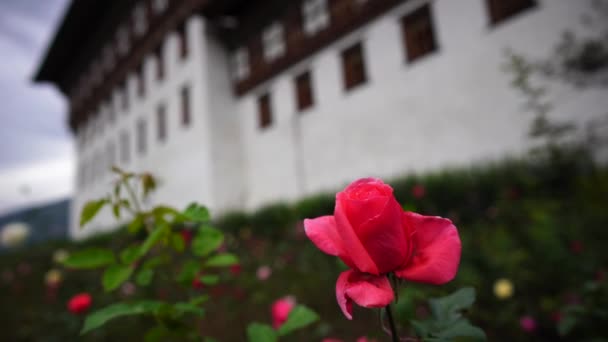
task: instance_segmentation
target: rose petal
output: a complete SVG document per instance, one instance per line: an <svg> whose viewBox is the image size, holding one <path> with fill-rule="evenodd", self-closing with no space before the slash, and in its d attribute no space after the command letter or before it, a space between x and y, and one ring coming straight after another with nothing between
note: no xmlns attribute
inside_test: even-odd
<svg viewBox="0 0 608 342"><path fill-rule="evenodd" d="M347 254L342 246L341 239L337 231L336 224L334 216L324 216L314 219L305 219L304 222L305 232L308 238L322 251L328 254L340 257L343 262L350 267L356 267L349 255Z"/></svg>
<svg viewBox="0 0 608 342"><path fill-rule="evenodd" d="M336 224L336 230L338 233L342 246L345 246L344 252L347 257L346 259L350 259L354 265L359 271L372 274L379 275L378 268L366 250L353 229L341 205L340 201L336 201L335 214L334 216Z"/></svg>
<svg viewBox="0 0 608 342"><path fill-rule="evenodd" d="M394 273L399 277L412 281L440 285L452 280L456 275L460 260L461 252L461 242L456 228L450 220L439 217L431 216L425 216L410 212L405 212L403 215L404 223L411 236L413 248L413 253L409 260L403 268Z"/></svg>
<svg viewBox="0 0 608 342"><path fill-rule="evenodd" d="M346 317L350 320L352 319L352 305L353 301L361 306L369 308L379 308L384 307L391 303L394 298L394 294L389 281L386 276L375 276L363 273L353 270L349 270L341 273L336 284L336 295L339 306Z"/></svg>
<svg viewBox="0 0 608 342"><path fill-rule="evenodd" d="M393 192L392 188L378 179L372 178L366 178L355 181L344 190L336 195L336 203L340 202L347 215L349 221L354 228L374 218L385 208L389 199L393 197Z"/></svg>
<svg viewBox="0 0 608 342"><path fill-rule="evenodd" d="M336 256L340 254L342 250L338 234L336 230L336 224L333 216L324 216L313 219L304 219L304 228L307 236L320 250L328 254Z"/></svg>
<svg viewBox="0 0 608 342"><path fill-rule="evenodd" d="M387 273L393 271L404 264L409 254L409 244L403 224L403 211L401 207L395 199L392 197L387 200L385 207L379 212L377 216L360 225L355 229L356 233L366 250L377 267L380 274Z"/></svg>

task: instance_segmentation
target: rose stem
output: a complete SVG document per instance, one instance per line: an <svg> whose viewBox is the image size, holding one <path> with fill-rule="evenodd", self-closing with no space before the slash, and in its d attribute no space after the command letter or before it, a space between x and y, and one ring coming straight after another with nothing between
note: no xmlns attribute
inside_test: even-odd
<svg viewBox="0 0 608 342"><path fill-rule="evenodd" d="M399 338L397 334L396 328L393 317L390 304L385 307L385 309L388 319L390 328L393 342L399 342Z"/></svg>

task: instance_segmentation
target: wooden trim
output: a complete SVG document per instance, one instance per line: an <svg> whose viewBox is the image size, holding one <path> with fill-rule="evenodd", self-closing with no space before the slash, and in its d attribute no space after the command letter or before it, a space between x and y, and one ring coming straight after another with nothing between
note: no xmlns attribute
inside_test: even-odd
<svg viewBox="0 0 608 342"><path fill-rule="evenodd" d="M276 21L287 23L285 27L286 47L286 54L272 62L264 61L261 46L261 31L249 39L246 45L249 51L251 64L249 77L234 83L234 90L237 95L242 95L257 86L302 60L312 55L342 37L366 24L391 9L407 0L372 0L362 3L352 0L329 0L330 22L328 27L310 36L304 33L302 27L300 2L288 9L284 16Z"/></svg>
<svg viewBox="0 0 608 342"><path fill-rule="evenodd" d="M181 24L192 15L199 13L208 0L184 0L180 1L169 1L169 6L162 15L156 16L149 21L148 26L148 32L136 40L131 36L131 49L128 55L121 57L117 57L114 70L108 74L98 87L92 89L88 97L80 103L76 103L73 98L71 99L69 121L70 126L74 132L80 123L88 121L90 115L95 112L98 105L104 100L109 97L119 84L124 83L130 73L136 70L137 65L144 62L145 58L150 54L154 54L154 49L162 43L168 34L178 29Z"/></svg>

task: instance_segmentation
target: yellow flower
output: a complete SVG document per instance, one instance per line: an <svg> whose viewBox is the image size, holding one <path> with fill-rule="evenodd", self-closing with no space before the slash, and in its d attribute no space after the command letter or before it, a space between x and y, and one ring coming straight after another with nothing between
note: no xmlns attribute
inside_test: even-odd
<svg viewBox="0 0 608 342"><path fill-rule="evenodd" d="M53 286L59 284L62 280L62 274L59 270L55 269L51 269L46 273L45 278L45 283L49 286Z"/></svg>
<svg viewBox="0 0 608 342"><path fill-rule="evenodd" d="M69 254L66 250L62 249L57 249L53 254L53 261L59 264L63 263L67 258L68 258Z"/></svg>
<svg viewBox="0 0 608 342"><path fill-rule="evenodd" d="M513 283L508 279L502 278L497 280L494 284L494 293L497 298L501 299L505 299L509 298L513 295L514 289Z"/></svg>

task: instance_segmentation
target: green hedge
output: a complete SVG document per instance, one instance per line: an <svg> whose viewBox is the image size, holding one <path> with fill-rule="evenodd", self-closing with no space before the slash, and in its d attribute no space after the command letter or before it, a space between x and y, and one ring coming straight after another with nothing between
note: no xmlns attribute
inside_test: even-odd
<svg viewBox="0 0 608 342"><path fill-rule="evenodd" d="M605 244L608 239L608 169L594 164L582 155L552 160L524 159L405 177L390 181L400 202L407 208L423 213L450 217L458 228L463 244L461 265L456 279L446 286L436 287L406 283L400 291L397 319L402 324L410 318L421 318L428 314L424 299L445 294L459 287L474 286L479 299L467 316L487 332L490 341L585 341L608 336L608 285L605 279L608 268L608 255ZM269 307L273 300L286 295L294 295L299 302L311 307L321 315L322 323L289 339L295 341L318 341L327 336L352 341L364 334L384 339L375 312L356 308L353 322L344 318L335 301L335 281L343 266L335 258L321 253L302 235L301 218L332 214L335 194L322 194L293 203L272 205L251 213L233 213L217 219L217 224L228 232L228 248L240 254L243 272L237 276L225 272L223 285L199 290L213 297L203 329L220 341L243 341L246 323L253 321L270 322ZM94 298L94 308L100 308L116 299L104 293L98 281L99 275L92 272L68 272L55 300L47 299L43 281L44 272L54 266L50 256L58 246L71 250L82 249L82 244L61 242L16 251L0 257L0 272L11 271L16 277L10 282L0 279L0 327L1 341L139 341L150 321L127 318L82 338L77 337L82 318L68 314L64 304L75 292L90 291ZM133 296L178 298L184 294L159 277L151 287L138 289ZM515 290L511 298L498 299L493 292L495 281L501 278L510 279ZM122 235L114 235L99 241L86 241L86 245L124 246L130 242ZM537 330L528 334L519 327L519 319L529 315L537 321ZM262 264L272 267L272 274L267 281L257 280L256 271ZM27 262L32 268L28 275L18 274L21 262ZM420 184L426 190L423 197L415 197L411 190Z"/></svg>

